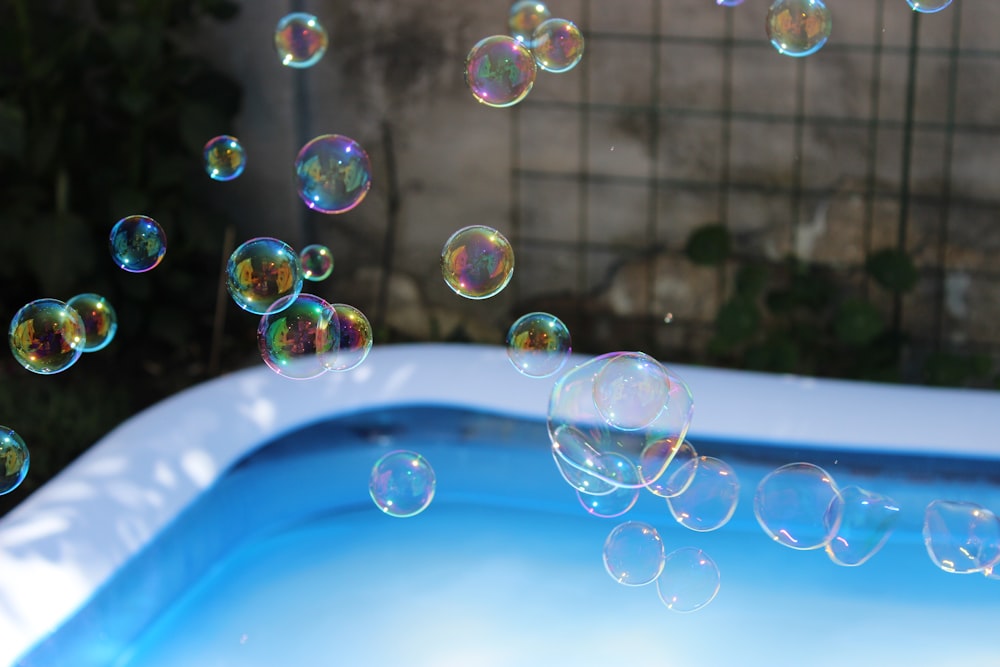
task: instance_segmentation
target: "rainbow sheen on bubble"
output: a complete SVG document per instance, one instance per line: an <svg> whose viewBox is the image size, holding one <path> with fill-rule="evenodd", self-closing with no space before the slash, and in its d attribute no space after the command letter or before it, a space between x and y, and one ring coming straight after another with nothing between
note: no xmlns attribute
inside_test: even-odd
<svg viewBox="0 0 1000 667"><path fill-rule="evenodd" d="M964 574L981 572L989 575L1000 560L1000 519L990 510L975 503L943 500L935 500L927 505L922 530L925 546L932 561L941 569L950 573Z"/></svg>
<svg viewBox="0 0 1000 667"><path fill-rule="evenodd" d="M507 355L512 365L523 375L536 378L547 377L557 373L565 364L571 352L571 337L568 329L560 319L548 313L542 312L532 312L519 317L509 328L506 339Z"/></svg>
<svg viewBox="0 0 1000 667"><path fill-rule="evenodd" d="M927 14L940 12L947 8L952 4L953 0L907 0L907 2L914 11Z"/></svg>
<svg viewBox="0 0 1000 667"><path fill-rule="evenodd" d="M650 444L645 449L641 457L653 461L653 465L643 465L643 469L656 469L655 462L665 460L669 461L667 467L658 479L644 483L647 489L652 493L663 498L670 498L682 494L689 487L695 476L699 460L697 452L689 441L684 440L678 444L676 438L668 437Z"/></svg>
<svg viewBox="0 0 1000 667"><path fill-rule="evenodd" d="M282 17L275 28L274 37L274 45L281 63L288 67L299 69L312 67L321 59L327 50L329 41L327 32L315 15L301 12L293 12Z"/></svg>
<svg viewBox="0 0 1000 667"><path fill-rule="evenodd" d="M674 487L680 487L687 483L687 487L683 492L667 498L667 502L672 515L679 524L693 531L704 532L717 530L726 524L734 514L739 498L740 484L733 468L723 461L713 457L703 456L687 462L673 473L680 479L674 483Z"/></svg>
<svg viewBox="0 0 1000 667"><path fill-rule="evenodd" d="M26 444L21 436L12 429L5 426L0 426L0 496L9 493L15 489L22 483L28 472L30 461L30 455Z"/></svg>
<svg viewBox="0 0 1000 667"><path fill-rule="evenodd" d="M274 302L259 322L257 334L259 351L266 365L276 373L288 378L302 380L315 378L327 371L327 363L338 351L340 330L335 309L322 298L305 293L283 297Z"/></svg>
<svg viewBox="0 0 1000 667"><path fill-rule="evenodd" d="M568 425L559 425L550 436L552 445L551 450L558 470L568 484L582 494L599 495L611 493L617 488L618 477L613 470L605 466L603 456L588 443L585 435L577 429Z"/></svg>
<svg viewBox="0 0 1000 667"><path fill-rule="evenodd" d="M656 360L643 352L625 352L610 360L595 377L593 395L597 410L608 424L622 430L640 430L653 422L666 406L670 390L670 382L666 369Z"/></svg>
<svg viewBox="0 0 1000 667"><path fill-rule="evenodd" d="M351 370L359 366L367 357L372 347L373 341L373 332L369 321L362 311L351 305L341 303L331 304L337 314L339 346L335 354L327 357L326 366L329 371L339 372Z"/></svg>
<svg viewBox="0 0 1000 667"><path fill-rule="evenodd" d="M433 500L436 487L436 476L430 464L419 453L403 450L387 453L375 463L371 472L369 484L369 493L375 505L387 515L399 518L412 517L424 511Z"/></svg>
<svg viewBox="0 0 1000 667"><path fill-rule="evenodd" d="M601 518L611 518L623 515L633 508L638 499L640 491L637 483L638 473L635 467L628 458L614 453L607 453L602 456L602 463L611 474L621 479L622 483L614 488L610 493L598 495L577 491L578 500L584 509L593 516Z"/></svg>
<svg viewBox="0 0 1000 667"><path fill-rule="evenodd" d="M328 247L320 244L311 244L302 249L299 256L303 271L303 275L304 279L316 282L325 280L331 275L334 268L334 259L332 253Z"/></svg>
<svg viewBox="0 0 1000 667"><path fill-rule="evenodd" d="M83 321L86 334L84 343L82 347L82 352L94 352L103 349L114 339L118 326L117 314L114 308L103 296L92 293L85 293L74 296L67 301L67 305L77 311Z"/></svg>
<svg viewBox="0 0 1000 667"><path fill-rule="evenodd" d="M542 70L554 73L561 73L566 72L574 68L582 58L584 51L584 38L579 28L571 21L559 18L553 18L545 21L538 26L533 34L531 42L531 49L537 64Z"/></svg>
<svg viewBox="0 0 1000 667"><path fill-rule="evenodd" d="M743 4L744 0L716 0L717 5L727 7L735 7Z"/></svg>
<svg viewBox="0 0 1000 667"><path fill-rule="evenodd" d="M247 241L236 248L229 258L226 270L227 288L235 303L241 308L252 313L262 315L269 312L273 304L280 300L287 306L293 302L283 298L296 296L301 292L303 284L302 269L298 254L286 243L273 237L258 237Z"/></svg>
<svg viewBox="0 0 1000 667"><path fill-rule="evenodd" d="M513 248L505 236L489 226L473 225L457 230L444 244L441 254L441 271L446 284L458 295L471 299L485 299L495 295L504 289L512 277L514 266Z"/></svg>
<svg viewBox="0 0 1000 667"><path fill-rule="evenodd" d="M841 523L838 532L825 548L827 554L834 563L844 566L858 566L867 561L884 546L899 518L900 509L891 499L853 485L841 489L843 508Z"/></svg>
<svg viewBox="0 0 1000 667"><path fill-rule="evenodd" d="M760 526L775 542L790 548L800 550L811 550L825 547L838 532L842 521L844 502L839 489L833 478L827 471L813 464L800 462L779 467L764 477L758 486L754 498L754 512Z"/></svg>
<svg viewBox="0 0 1000 667"><path fill-rule="evenodd" d="M203 149L204 168L211 179L223 182L233 180L242 174L246 165L246 153L241 143L237 138L227 135L221 135L208 140Z"/></svg>
<svg viewBox="0 0 1000 667"><path fill-rule="evenodd" d="M351 210L361 203L371 188L371 167L369 156L359 143L352 138L336 134L327 134L315 137L302 147L296 157L294 168L297 191L301 199L310 209L325 214L340 214Z"/></svg>
<svg viewBox="0 0 1000 667"><path fill-rule="evenodd" d="M673 612L688 613L699 610L714 600L720 588L721 579L718 565L703 551L693 547L683 547L665 555L663 569L656 582L658 596L663 604Z"/></svg>
<svg viewBox="0 0 1000 667"><path fill-rule="evenodd" d="M152 218L142 215L132 215L121 219L113 226L109 238L109 247L113 261L122 269L132 273L139 273L148 271L160 264L167 250L166 236L161 226Z"/></svg>
<svg viewBox="0 0 1000 667"><path fill-rule="evenodd" d="M662 540L657 530L647 523L631 521L620 524L612 530L604 543L603 556L605 568L609 575L619 583L628 586L640 586L654 582L662 571L664 563L664 548Z"/></svg>
<svg viewBox="0 0 1000 667"><path fill-rule="evenodd" d="M537 65L530 49L513 37L502 35L495 35L481 40L470 50L465 63L465 81L473 95L480 103L493 107L508 107L518 103L526 97L534 85L537 73Z"/></svg>
<svg viewBox="0 0 1000 667"><path fill-rule="evenodd" d="M84 321L78 312L61 301L45 298L30 302L17 311L13 317L9 329L9 345L14 357L25 369L38 374L54 374L64 371L77 362L83 352L86 340L86 331Z"/></svg>
<svg viewBox="0 0 1000 667"><path fill-rule="evenodd" d="M775 0L769 9L766 21L766 33L773 46L782 54L794 57L804 57L815 53L822 48L831 34L832 22L830 10L821 0Z"/></svg>
<svg viewBox="0 0 1000 667"><path fill-rule="evenodd" d="M551 12L545 4L536 0L519 0L513 3L509 11L508 20L509 33L512 37L530 48L532 44L531 40L536 28L551 17Z"/></svg>

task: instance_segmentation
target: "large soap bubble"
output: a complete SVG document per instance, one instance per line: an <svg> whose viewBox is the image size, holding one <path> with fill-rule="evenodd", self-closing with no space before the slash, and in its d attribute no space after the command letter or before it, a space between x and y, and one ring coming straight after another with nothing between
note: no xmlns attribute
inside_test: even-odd
<svg viewBox="0 0 1000 667"><path fill-rule="evenodd" d="M294 165L294 171L298 194L304 203L311 209L324 214L341 214L351 210L361 203L371 188L372 168L368 154L359 143L352 138L336 134L327 134L316 137L305 144L298 153Z"/></svg>
<svg viewBox="0 0 1000 667"><path fill-rule="evenodd" d="M840 490L843 501L843 515L838 533L825 547L826 552L834 563L844 566L857 566L863 564L882 548L888 539L899 517L899 507L889 498L852 485Z"/></svg>
<svg viewBox="0 0 1000 667"><path fill-rule="evenodd" d="M782 54L794 57L804 57L815 53L825 45L831 33L832 23L830 11L822 0L775 0L769 9L766 22L767 35L773 46Z"/></svg>
<svg viewBox="0 0 1000 667"><path fill-rule="evenodd" d="M20 308L13 317L9 329L9 343L13 356L25 369L38 374L54 374L65 370L77 362L84 350L86 343L86 329L84 321L77 311L62 301L46 298L33 301Z"/></svg>
<svg viewBox="0 0 1000 667"><path fill-rule="evenodd" d="M228 291L236 304L246 311L257 314L273 313L272 305L279 301L287 307L301 291L303 284L302 268L299 256L288 244L278 239L269 237L258 237L247 241L236 248L228 260L226 274Z"/></svg>
<svg viewBox="0 0 1000 667"><path fill-rule="evenodd" d="M758 485L754 499L754 512L759 524L772 539L786 547L799 550L823 549L839 531L843 515L844 501L839 489L832 476L823 469L811 463L799 462L780 467L768 474Z"/></svg>
<svg viewBox="0 0 1000 667"><path fill-rule="evenodd" d="M1000 521L993 512L975 503L943 500L934 500L926 506L923 530L924 542L931 560L940 568L946 572L963 574L981 572L991 573L994 566L1000 562Z"/></svg>

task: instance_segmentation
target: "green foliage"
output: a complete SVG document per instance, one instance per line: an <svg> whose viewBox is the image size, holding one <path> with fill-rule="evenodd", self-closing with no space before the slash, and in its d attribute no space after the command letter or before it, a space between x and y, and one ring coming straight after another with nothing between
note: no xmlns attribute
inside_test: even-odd
<svg viewBox="0 0 1000 667"><path fill-rule="evenodd" d="M916 286L919 276L912 259L902 251L895 249L884 249L872 254L866 262L866 270L878 284L890 291L900 293L909 292Z"/></svg>
<svg viewBox="0 0 1000 667"><path fill-rule="evenodd" d="M706 225L697 229L690 236L685 247L685 254L693 263L701 265L719 265L728 258L731 246L731 241L728 229L723 225Z"/></svg>

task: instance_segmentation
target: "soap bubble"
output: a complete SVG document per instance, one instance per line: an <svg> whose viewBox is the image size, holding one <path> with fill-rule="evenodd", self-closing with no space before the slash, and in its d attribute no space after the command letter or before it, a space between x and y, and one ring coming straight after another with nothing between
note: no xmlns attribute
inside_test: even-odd
<svg viewBox="0 0 1000 667"><path fill-rule="evenodd" d="M672 611L683 613L694 612L706 606L716 597L720 587L720 572L715 562L702 550L691 547L684 547L665 555L663 571L656 581L658 596L665 606Z"/></svg>
<svg viewBox="0 0 1000 667"><path fill-rule="evenodd" d="M936 13L942 11L951 5L953 0L907 0L910 7L915 11L922 13Z"/></svg>
<svg viewBox="0 0 1000 667"><path fill-rule="evenodd" d="M519 0L510 7L508 22L510 35L517 40L530 48L532 46L531 38L536 28L551 17L550 11L545 4L536 0Z"/></svg>
<svg viewBox="0 0 1000 667"><path fill-rule="evenodd" d="M206 172L215 181L229 181L238 177L243 173L246 163L246 157L245 150L237 138L227 135L221 135L211 139L204 145L203 154Z"/></svg>
<svg viewBox="0 0 1000 667"><path fill-rule="evenodd" d="M531 45L532 52L538 66L545 71L556 73L566 72L574 68L582 58L584 50L584 39L580 30L573 22L559 18L554 18L545 21L539 25L533 34Z"/></svg>
<svg viewBox="0 0 1000 667"><path fill-rule="evenodd" d="M738 6L743 4L744 0L715 0L719 6L732 7Z"/></svg>
<svg viewBox="0 0 1000 667"><path fill-rule="evenodd" d="M235 249L227 262L227 288L235 303L244 310L256 314L274 313L271 306L284 297L295 297L301 292L303 283L301 264L297 254L287 243L271 237L259 237L247 241ZM281 304L290 305L293 300L283 300Z"/></svg>
<svg viewBox="0 0 1000 667"><path fill-rule="evenodd" d="M286 15L279 20L274 35L275 48L282 64L286 66L299 69L313 66L323 57L328 46L328 34L315 16L307 13L295 12Z"/></svg>
<svg viewBox="0 0 1000 667"><path fill-rule="evenodd" d="M661 537L654 527L646 523L629 521L618 525L611 531L604 544L603 558L606 570L612 578L623 585L632 586L641 586L654 582L664 567L664 549Z"/></svg>
<svg viewBox="0 0 1000 667"><path fill-rule="evenodd" d="M572 426L560 425L551 435L552 453L559 471L568 484L579 492L591 495L601 495L613 492L619 486L609 480L617 480L618 478L614 471L605 467L603 456L588 443L584 434Z"/></svg>
<svg viewBox="0 0 1000 667"><path fill-rule="evenodd" d="M617 486L622 484L600 466L589 465L587 459L593 452L599 457L608 452L613 452L626 456L639 472L638 486L648 486L659 480L678 449L664 441L682 442L686 434L693 414L693 399L686 383L668 369L658 364L664 374L666 390L657 409L644 405L646 415L656 412L655 418L640 429L624 429L608 421L596 404L595 396L598 379L606 380L611 377L621 377L619 365L630 367L641 353L617 352L597 357L568 371L554 384L550 397L547 422L548 431L554 447L559 443L558 435L571 428L587 444L587 448L563 447L560 451L567 463L587 472L607 483ZM626 359L604 374L606 367L622 358ZM635 412L621 403L622 412ZM630 427L635 423L625 422Z"/></svg>
<svg viewBox="0 0 1000 667"><path fill-rule="evenodd" d="M342 135L328 134L318 136L305 144L298 153L294 165L298 193L303 202L311 209L326 214L340 214L351 210L360 204L371 188L371 164L367 153L355 140Z"/></svg>
<svg viewBox="0 0 1000 667"><path fill-rule="evenodd" d="M81 357L86 341L86 331L84 322L79 313L64 302L47 298L33 301L22 307L13 317L9 329L9 345L14 357L25 369L38 374L54 374L65 370L74 364Z"/></svg>
<svg viewBox="0 0 1000 667"><path fill-rule="evenodd" d="M420 454L410 451L400 450L387 453L375 463L372 470L369 485L369 493L376 506L390 516L401 518L417 515L428 507L434 497L436 484L435 474L429 463Z"/></svg>
<svg viewBox="0 0 1000 667"><path fill-rule="evenodd" d="M350 370L357 367L367 358L373 343L373 332L368 319L358 308L342 303L331 305L336 312L339 331L339 346L336 353L327 357L326 366L328 370L337 372Z"/></svg>
<svg viewBox="0 0 1000 667"><path fill-rule="evenodd" d="M640 490L637 483L638 473L635 467L626 457L613 453L607 453L602 456L602 463L611 474L621 479L622 483L614 488L610 493L595 495L577 491L578 500L589 514L602 518L611 518L620 516L628 512L637 502Z"/></svg>
<svg viewBox="0 0 1000 667"><path fill-rule="evenodd" d="M843 509L840 527L836 535L825 547L826 553L835 564L846 566L857 566L863 564L882 548L888 539L899 517L899 509L891 499L865 490L856 486L849 486L842 489Z"/></svg>
<svg viewBox="0 0 1000 667"><path fill-rule="evenodd" d="M781 467L768 474L758 485L754 499L754 511L758 522L767 534L778 543L793 549L804 550L818 549L826 546L837 533L841 525L844 503L839 490L831 475L821 468L809 463L793 463Z"/></svg>
<svg viewBox="0 0 1000 667"><path fill-rule="evenodd" d="M67 301L67 305L77 311L81 317L85 328L85 340L82 348L82 352L93 352L103 349L113 340L118 327L118 323L116 311L104 297L93 293L85 293L74 296Z"/></svg>
<svg viewBox="0 0 1000 667"><path fill-rule="evenodd" d="M456 231L444 244L441 254L441 269L445 282L456 294L471 299L483 299L491 297L503 290L511 279L514 267L513 248L504 235L490 227L475 224Z"/></svg>
<svg viewBox="0 0 1000 667"><path fill-rule="evenodd" d="M5 426L0 426L0 496L9 493L18 487L26 476L29 468L30 458L28 449L23 439L13 430Z"/></svg>
<svg viewBox="0 0 1000 667"><path fill-rule="evenodd" d="M670 390L670 383L666 370L656 360L642 352L626 352L617 356L606 364L596 376L594 382L594 401L600 414L608 424L623 430L640 430L653 422L666 406Z"/></svg>
<svg viewBox="0 0 1000 667"><path fill-rule="evenodd" d="M465 80L473 95L479 102L494 107L508 107L520 102L528 95L535 81L537 70L537 64L529 48L514 38L502 35L497 35L482 39L470 51L465 62Z"/></svg>
<svg viewBox="0 0 1000 667"><path fill-rule="evenodd" d="M794 57L803 57L816 53L826 42L831 34L832 23L830 11L821 0L775 0L769 9L766 22L766 33L772 44L780 53Z"/></svg>
<svg viewBox="0 0 1000 667"><path fill-rule="evenodd" d="M1000 522L994 513L975 503L939 500L934 500L926 507L923 529L924 542L932 561L944 571L954 573L986 572L1000 561Z"/></svg>
<svg viewBox="0 0 1000 667"><path fill-rule="evenodd" d="M299 256L303 271L303 277L308 280L317 282L322 281L329 277L332 273L334 266L334 259L332 254L328 247L318 244L307 245L301 252Z"/></svg>
<svg viewBox="0 0 1000 667"><path fill-rule="evenodd" d="M537 378L551 376L563 367L571 352L571 340L569 331L563 322L553 315L542 312L532 312L522 316L513 323L507 333L506 341L508 358L516 369L524 375Z"/></svg>
<svg viewBox="0 0 1000 667"><path fill-rule="evenodd" d="M301 293L296 295L282 297L276 300L261 318L257 331L259 351L266 365L280 375L293 379L311 379L326 372L328 359L337 353L339 341L339 329L336 310L322 298L309 294Z"/></svg>
<svg viewBox="0 0 1000 667"><path fill-rule="evenodd" d="M646 447L642 456L652 461L654 465L644 465L644 469L658 469L654 462L669 460L668 466L658 478L645 484L649 491L655 495L665 498L669 498L679 495L687 490L695 476L698 464L698 454L689 441L683 440L678 446L676 438L667 437Z"/></svg>
<svg viewBox="0 0 1000 667"><path fill-rule="evenodd" d="M687 462L673 473L682 481L677 481L676 486L682 486L684 480L689 480L687 490L666 500L676 521L683 526L695 531L704 532L716 530L726 524L733 515L738 504L740 485L734 470L725 462L716 458L704 456Z"/></svg>
<svg viewBox="0 0 1000 667"><path fill-rule="evenodd" d="M139 273L148 271L156 267L162 260L167 249L165 233L159 224L153 219L143 215L132 215L121 219L112 228L109 239L109 247L113 259L118 266L128 272Z"/></svg>

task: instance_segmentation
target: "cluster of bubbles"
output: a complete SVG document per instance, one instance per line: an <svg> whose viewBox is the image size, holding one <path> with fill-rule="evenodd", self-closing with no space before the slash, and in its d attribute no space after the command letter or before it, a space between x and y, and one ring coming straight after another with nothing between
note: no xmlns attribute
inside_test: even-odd
<svg viewBox="0 0 1000 667"><path fill-rule="evenodd" d="M539 69L554 73L566 72L574 68L582 58L584 49L584 38L579 28L571 21L561 18L552 18L548 6L536 0L519 0L511 6L508 18L509 35L486 36L472 47L465 61L465 80L473 95L480 102L491 107L509 107L523 100L533 88Z"/></svg>
<svg viewBox="0 0 1000 667"><path fill-rule="evenodd" d="M419 453L405 450L399 450L385 454L373 466L369 482L369 493L375 505L387 515L399 518L411 517L423 512L430 504L435 494L436 477L432 467Z"/></svg>

